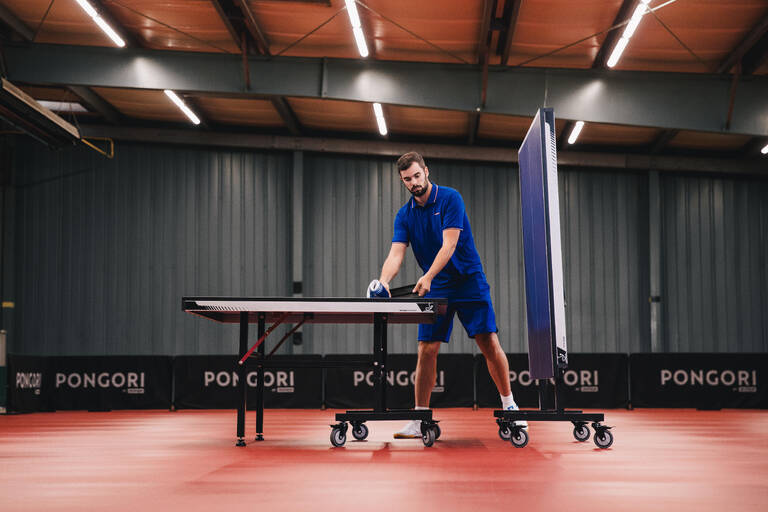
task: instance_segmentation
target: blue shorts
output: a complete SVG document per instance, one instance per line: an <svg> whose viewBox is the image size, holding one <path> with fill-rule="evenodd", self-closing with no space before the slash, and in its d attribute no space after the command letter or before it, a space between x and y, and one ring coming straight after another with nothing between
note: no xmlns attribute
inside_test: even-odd
<svg viewBox="0 0 768 512"><path fill-rule="evenodd" d="M437 323L431 324L420 324L418 331L418 341L437 341L448 342L452 331L454 314L457 314L469 337L473 338L478 334L497 332L495 316L490 295L490 288L483 272L478 272L444 285L434 283L426 297L443 298L448 299L448 307L446 315L438 317Z"/></svg>

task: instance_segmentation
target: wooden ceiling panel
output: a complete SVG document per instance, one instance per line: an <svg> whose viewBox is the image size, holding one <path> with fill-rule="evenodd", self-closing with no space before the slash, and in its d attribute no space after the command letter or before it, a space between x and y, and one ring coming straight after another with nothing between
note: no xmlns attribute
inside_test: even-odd
<svg viewBox="0 0 768 512"><path fill-rule="evenodd" d="M532 118L509 116L494 114L482 114L480 118L478 129L478 138L515 141L519 142L523 140L532 121Z"/></svg>
<svg viewBox="0 0 768 512"><path fill-rule="evenodd" d="M690 0L675 2L653 13L645 15L615 69L691 72L714 72L731 51L739 44L756 23L768 13L768 3L764 0L743 0L728 2L708 0ZM658 17L696 56L692 55L656 18ZM655 0L650 6L661 3Z"/></svg>
<svg viewBox="0 0 768 512"><path fill-rule="evenodd" d="M3 0L3 5L7 8L28 27L37 34L34 42L41 43L104 46L115 46L113 42L99 29L88 15L74 0L64 1L60 0L52 3L48 0ZM50 9L46 14L50 4Z"/></svg>
<svg viewBox="0 0 768 512"><path fill-rule="evenodd" d="M706 132L680 131L668 145L670 147L707 150L732 151L740 150L746 144L750 141L752 137L748 135L726 134L710 133Z"/></svg>
<svg viewBox="0 0 768 512"><path fill-rule="evenodd" d="M195 103L202 109L202 114L206 119L216 123L228 125L243 125L259 127L282 127L284 124L279 114L269 100L253 99L217 98L207 97L195 97Z"/></svg>
<svg viewBox="0 0 768 512"><path fill-rule="evenodd" d="M151 120L175 122L188 122L186 117L171 101L162 91L92 87L95 92L119 111L128 117Z"/></svg>
<svg viewBox="0 0 768 512"><path fill-rule="evenodd" d="M584 127L575 144L611 145L624 147L633 146L647 146L651 144L659 134L661 130L656 128L594 123L585 123ZM563 137L567 138L571 133L564 133ZM567 140L563 146L567 148Z"/></svg>
<svg viewBox="0 0 768 512"><path fill-rule="evenodd" d="M394 134L455 138L467 137L469 117L467 112L396 106L384 106L384 111L389 131Z"/></svg>
<svg viewBox="0 0 768 512"><path fill-rule="evenodd" d="M308 98L289 98L288 101L302 126L311 129L323 131L345 131L362 132L368 134L379 133L372 105L368 103Z"/></svg>
<svg viewBox="0 0 768 512"><path fill-rule="evenodd" d="M530 59L547 53L591 35L605 30L611 26L622 4L622 0L587 0L575 2L570 0L539 0L532 2L522 2L511 47L509 65L518 65ZM525 65L540 67L554 67L587 68L591 67L606 35L600 35L591 37L577 45L549 56L540 58ZM500 57L494 57L490 63L497 63Z"/></svg>
<svg viewBox="0 0 768 512"><path fill-rule="evenodd" d="M119 23L137 37L146 47L154 49L195 51L204 52L239 53L240 49L234 41L212 3L208 0L136 0L101 0Z"/></svg>
<svg viewBox="0 0 768 512"><path fill-rule="evenodd" d="M344 0L332 0L330 4L258 1L250 0L249 5L257 21L270 43L270 52L274 54L279 53L308 33L327 21L336 14L332 20L295 46L287 50L283 55L294 56L348 58L358 58L359 56L346 11L341 10L345 5Z"/></svg>
<svg viewBox="0 0 768 512"><path fill-rule="evenodd" d="M67 89L58 87L53 87L30 85L21 85L19 88L36 100L40 100L66 102L79 102L81 101L79 97Z"/></svg>

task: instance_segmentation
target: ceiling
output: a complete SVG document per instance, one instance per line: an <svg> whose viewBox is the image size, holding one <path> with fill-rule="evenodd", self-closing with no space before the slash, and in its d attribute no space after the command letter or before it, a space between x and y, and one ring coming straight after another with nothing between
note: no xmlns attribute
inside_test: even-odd
<svg viewBox="0 0 768 512"><path fill-rule="evenodd" d="M371 60L460 64L477 67L606 69L605 61L623 29L607 30L629 19L638 0L359 0L357 5ZM360 59L343 0L89 0L131 47L168 52L180 51L241 55L243 46L249 56ZM384 104L389 134L380 136L370 102L303 97L190 93L180 94L201 119L204 129L212 130L402 141L411 140L506 147L520 143L530 122L528 117ZM737 76L734 82L768 74L768 0L651 0L650 7L662 7L643 18L615 70ZM36 100L80 101L89 113L58 113L71 122L157 127L162 126L193 127L161 90L16 83ZM765 137L588 122L571 150L619 152L759 156L759 148L768 143ZM40 44L115 47L75 0L0 0L3 44L35 45ZM562 120L557 125L561 145L572 128L573 121Z"/></svg>

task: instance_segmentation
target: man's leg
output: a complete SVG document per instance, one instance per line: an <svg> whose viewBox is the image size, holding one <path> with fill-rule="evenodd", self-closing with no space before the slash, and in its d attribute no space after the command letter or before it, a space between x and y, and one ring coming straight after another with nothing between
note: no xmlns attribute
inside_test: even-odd
<svg viewBox="0 0 768 512"><path fill-rule="evenodd" d="M415 378L415 405L417 410L429 408L430 397L436 381L436 364L441 342L439 341L420 341L419 343L417 364ZM421 420L412 420L403 428L394 434L394 438L421 438Z"/></svg>
<svg viewBox="0 0 768 512"><path fill-rule="evenodd" d="M415 379L415 403L416 407L429 408L431 394L436 382L436 369L437 357L440 349L441 341L419 341L418 356Z"/></svg>
<svg viewBox="0 0 768 512"><path fill-rule="evenodd" d="M500 344L496 333L484 333L475 335L475 340L486 360L489 372L501 396L509 396L511 392L509 377L509 367L507 358Z"/></svg>
<svg viewBox="0 0 768 512"><path fill-rule="evenodd" d="M496 333L484 333L475 335L475 340L486 360L489 373L494 381L501 397L502 404L502 408L506 410L517 410L518 408L513 398L510 385L509 376L509 368L508 361L504 352L501 347ZM527 427L527 421L519 420L515 422L518 426Z"/></svg>

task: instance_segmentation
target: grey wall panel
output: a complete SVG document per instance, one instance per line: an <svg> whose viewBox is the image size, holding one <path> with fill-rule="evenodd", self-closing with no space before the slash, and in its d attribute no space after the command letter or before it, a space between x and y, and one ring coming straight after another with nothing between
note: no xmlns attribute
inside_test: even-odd
<svg viewBox="0 0 768 512"><path fill-rule="evenodd" d="M768 181L665 175L662 179L662 277L663 345L666 350L685 352L762 352L768 350L768 270Z"/></svg>
<svg viewBox="0 0 768 512"><path fill-rule="evenodd" d="M559 176L566 303L566 326L570 350L576 352L625 352L650 350L648 295L648 207L647 176L641 174L598 172L562 169Z"/></svg>
<svg viewBox="0 0 768 512"><path fill-rule="evenodd" d="M53 153L33 144L25 144L18 153L16 169L17 221L16 331L11 337L11 349L19 353L64 354L186 354L231 353L237 349L236 327L220 325L180 312L180 298L184 295L285 295L290 293L290 160L288 154L198 150L119 144L114 161L82 148Z"/></svg>

